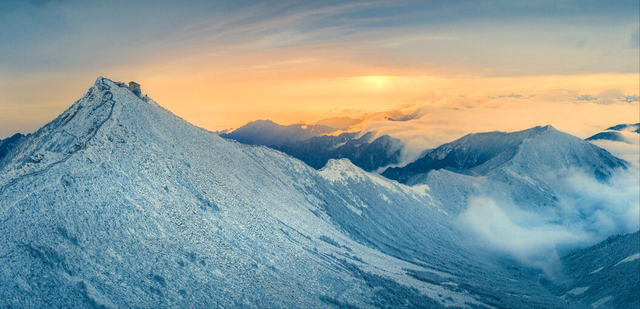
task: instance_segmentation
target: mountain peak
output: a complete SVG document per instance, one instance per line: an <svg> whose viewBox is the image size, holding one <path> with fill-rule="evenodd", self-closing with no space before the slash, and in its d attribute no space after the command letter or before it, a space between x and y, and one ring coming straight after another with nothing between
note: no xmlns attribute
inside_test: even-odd
<svg viewBox="0 0 640 309"><path fill-rule="evenodd" d="M76 102L58 117L34 133L26 137L16 148L12 155L8 155L0 161L0 170L13 170L13 173L2 175L10 179L26 174L32 174L64 161L77 152L87 148L103 126L116 117L116 114L122 114L122 106L142 103L146 104L150 100L146 97L142 98L136 94L123 83L110 80L101 76L97 78L93 86ZM137 114L130 117L140 117Z"/></svg>
<svg viewBox="0 0 640 309"><path fill-rule="evenodd" d="M350 160L346 158L340 159L330 159L327 163L323 168L319 170L320 175L324 177L324 178L333 182L338 181L345 181L349 179L364 179L367 174L365 171L353 164Z"/></svg>
<svg viewBox="0 0 640 309"><path fill-rule="evenodd" d="M538 162L541 166L562 161L568 164L573 161L585 159L600 158L597 162L591 162L593 166L601 166L615 167L624 166L623 162L594 146L575 137L557 130L549 125L545 125L511 133L499 132L493 132L469 134L455 141L443 145L433 150L420 159L402 168L389 168L382 175L403 182L407 182L414 176L427 173L432 170L445 169L458 173L470 175L484 175L500 166L508 163L519 154L524 155L528 152L535 154L531 159L539 160L541 155L538 148L542 147L549 150L544 156L557 155L558 157L548 162L542 160ZM571 153L582 154L577 157Z"/></svg>
<svg viewBox="0 0 640 309"><path fill-rule="evenodd" d="M329 159L325 166L321 170L329 169L332 170L347 170L360 169L352 163L349 159L345 158L340 158L342 159Z"/></svg>

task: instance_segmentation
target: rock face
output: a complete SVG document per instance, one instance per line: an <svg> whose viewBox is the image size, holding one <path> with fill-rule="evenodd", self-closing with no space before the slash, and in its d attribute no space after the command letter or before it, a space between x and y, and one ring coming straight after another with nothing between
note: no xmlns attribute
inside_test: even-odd
<svg viewBox="0 0 640 309"><path fill-rule="evenodd" d="M278 150L235 143L191 125L148 99L144 100L108 79L99 78L89 91L60 116L36 132L21 139L0 161L0 307L266 307L270 308L401 307L415 308L470 307L576 308L585 302L558 296L555 285L540 285L541 271L521 266L511 258L488 254L467 243L447 203L465 198L464 193L429 184L411 187L362 170L347 160L330 160L320 172ZM564 149L561 155L543 157L555 144L546 139L549 145L537 142L526 150L538 149L541 161L600 153L596 150L580 154ZM500 168L528 161L518 157L527 142ZM577 163L600 162L605 156L578 159ZM625 286L618 286L620 295L628 292ZM532 173L526 166L518 166L519 171ZM594 171L601 167L592 164L587 167ZM555 136L556 131L537 129Z"/></svg>

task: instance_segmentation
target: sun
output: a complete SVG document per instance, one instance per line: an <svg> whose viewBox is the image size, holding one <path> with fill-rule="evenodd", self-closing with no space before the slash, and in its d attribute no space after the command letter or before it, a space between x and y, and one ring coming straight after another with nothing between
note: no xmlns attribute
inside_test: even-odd
<svg viewBox="0 0 640 309"><path fill-rule="evenodd" d="M394 76L362 76L357 78L356 77L356 81L368 85L374 85L378 87L378 88L382 88L387 84L396 79L395 78Z"/></svg>

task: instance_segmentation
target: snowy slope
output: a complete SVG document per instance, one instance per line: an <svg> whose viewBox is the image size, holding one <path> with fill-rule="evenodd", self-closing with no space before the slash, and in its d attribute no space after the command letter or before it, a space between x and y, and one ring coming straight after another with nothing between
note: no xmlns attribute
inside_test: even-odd
<svg viewBox="0 0 640 309"><path fill-rule="evenodd" d="M563 266L563 275L558 281L545 283L561 298L576 300L582 303L584 307L599 308L640 308L640 231L631 234L615 235L610 237L604 241L593 246L575 252L562 258Z"/></svg>
<svg viewBox="0 0 640 309"><path fill-rule="evenodd" d="M148 99L144 100L108 79L99 78L89 92L58 118L22 140L0 164L0 307L349 307L421 307L497 305L510 286L509 273L494 263L474 260L473 251L455 242L458 236L449 225L448 215L433 203L426 187L411 188L367 173L345 161L335 161L320 172L291 157L265 147L244 146L188 124ZM531 307L566 306L532 279L526 289Z"/></svg>
<svg viewBox="0 0 640 309"><path fill-rule="evenodd" d="M605 181L619 170L627 169L627 163L613 156L606 151L578 138L556 130L549 125L511 133L495 132L470 134L458 140L441 146L431 151L424 157L402 168L391 168L384 172L384 176L410 185L424 183L431 185L440 194L439 198L455 212L464 210L467 202L458 196L486 194L509 197L515 203L525 208L536 208L556 205L559 197L566 193L565 178L575 173L579 173ZM451 195L451 189L461 193Z"/></svg>
<svg viewBox="0 0 640 309"><path fill-rule="evenodd" d="M99 78L89 92L67 111L35 133L24 137L0 162L0 278L0 307L268 307L273 308L368 307L524 307L537 308L576 307L580 300L563 298L539 284L543 271L525 266L508 256L496 256L467 242L467 236L457 223L467 196L501 179L497 177L514 170L535 174L533 167L526 164L531 157L516 152L510 160L494 165L499 173L489 171L479 177L444 170L429 172L427 181L411 187L362 170L347 160L330 160L320 172L283 153L261 146L249 146L229 141L178 118L148 98L143 99L108 79ZM575 153L572 147L548 154L549 150L567 143L563 134L546 129L552 137L529 145L524 141L519 147L547 162L550 170L570 164L584 164L589 172L598 170L597 150ZM518 190L514 187L504 185L501 190Z"/></svg>
<svg viewBox="0 0 640 309"><path fill-rule="evenodd" d="M606 178L610 173L611 169L624 166L624 162L612 156L605 151L568 134L560 132L549 126L545 126L512 133L496 132L469 134L453 142L445 144L429 152L422 158L402 168L390 168L382 175L406 183L412 183L411 179L419 175L427 173L432 170L446 169L457 173L477 176L486 174L506 165L515 165L520 164L524 168L531 166L548 166L552 169L568 166L588 166L596 176Z"/></svg>

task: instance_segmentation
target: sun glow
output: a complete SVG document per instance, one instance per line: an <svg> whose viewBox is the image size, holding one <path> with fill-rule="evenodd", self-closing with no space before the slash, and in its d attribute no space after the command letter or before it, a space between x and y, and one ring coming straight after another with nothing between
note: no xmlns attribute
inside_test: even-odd
<svg viewBox="0 0 640 309"><path fill-rule="evenodd" d="M361 77L354 78L356 82L368 86L373 85L379 87L377 88L382 88L386 85L392 82L397 78L393 76L361 76Z"/></svg>

